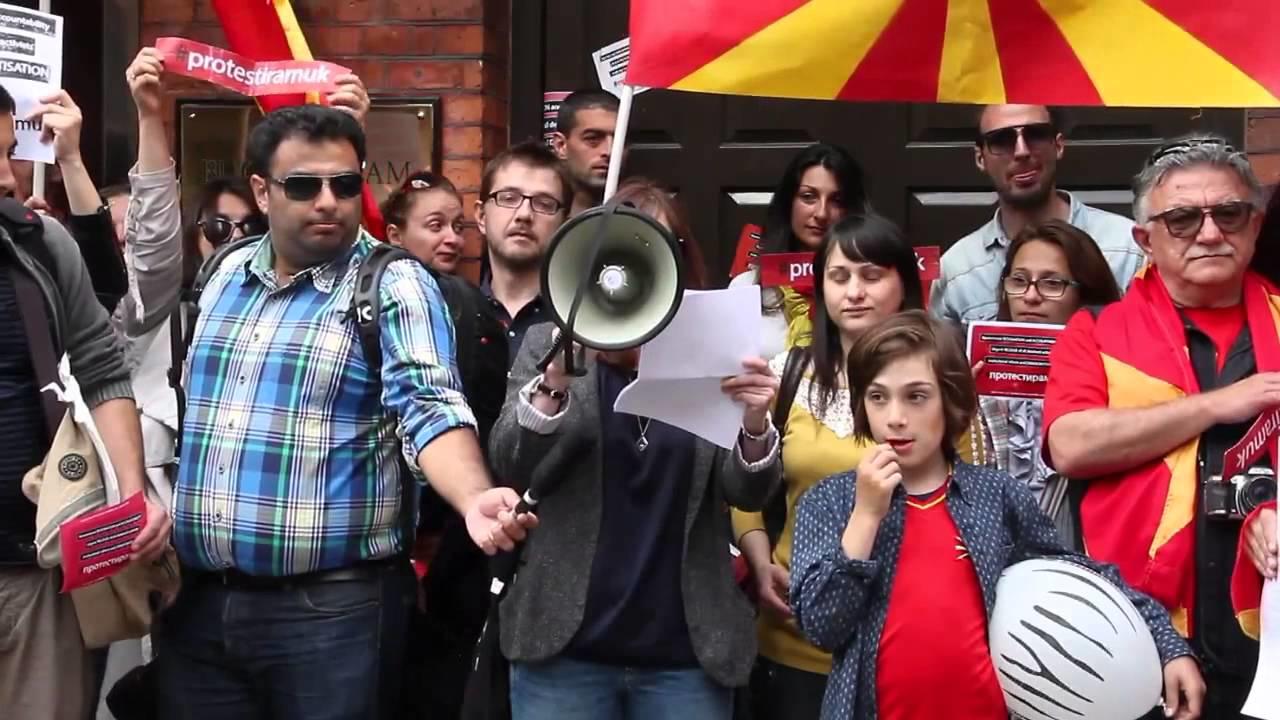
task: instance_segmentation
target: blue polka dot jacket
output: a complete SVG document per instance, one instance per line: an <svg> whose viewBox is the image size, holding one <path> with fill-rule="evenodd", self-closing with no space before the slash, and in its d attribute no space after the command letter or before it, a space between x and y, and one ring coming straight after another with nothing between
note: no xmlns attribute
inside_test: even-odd
<svg viewBox="0 0 1280 720"><path fill-rule="evenodd" d="M906 494L901 486L895 490L889 511L879 528L869 561L852 560L845 556L840 540L855 503L855 473L847 472L826 478L800 499L794 541L790 596L797 625L810 641L834 655L821 715L822 720L873 720L877 717L876 672L879 640L884 626L903 533ZM1129 597L1149 626L1163 664L1193 651L1172 627L1166 610L1152 599L1126 586L1113 566L1100 564L1063 546L1054 527L1026 487L998 470L957 462L945 502L975 566L989 619L994 606L996 584L1004 568L1030 558L1058 556L1103 574Z"/></svg>

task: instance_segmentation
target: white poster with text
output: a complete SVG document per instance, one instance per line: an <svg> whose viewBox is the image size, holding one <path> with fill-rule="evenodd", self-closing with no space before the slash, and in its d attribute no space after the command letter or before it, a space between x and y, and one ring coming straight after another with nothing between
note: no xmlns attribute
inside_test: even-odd
<svg viewBox="0 0 1280 720"><path fill-rule="evenodd" d="M42 122L40 118L24 120L25 116L38 105L40 98L61 88L61 75L63 56L63 19L59 16L0 3L0 84L14 97L16 108L15 116L17 145L14 157L18 159L54 163L52 144L41 143Z"/></svg>

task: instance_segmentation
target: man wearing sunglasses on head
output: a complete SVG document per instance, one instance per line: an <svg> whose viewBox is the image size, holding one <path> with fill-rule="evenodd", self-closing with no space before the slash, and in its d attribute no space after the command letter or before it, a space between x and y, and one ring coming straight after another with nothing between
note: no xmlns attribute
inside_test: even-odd
<svg viewBox="0 0 1280 720"><path fill-rule="evenodd" d="M424 478L463 516L471 539L487 553L513 548L536 519L513 513L519 498L512 489L492 487L477 441L474 417L461 392L451 320L438 285L425 266L408 257L387 263L377 290L380 356L366 357L350 310L358 272L377 242L360 227L365 136L346 104L331 98L332 107L309 105L274 110L255 126L248 141L247 158L256 205L268 218L267 234L228 253L203 290L185 378L187 401L174 503L174 543L183 566L184 588L154 634L159 662L160 717L298 719L395 718L415 581L408 559L417 506L414 478Z"/></svg>
<svg viewBox="0 0 1280 720"><path fill-rule="evenodd" d="M1044 411L1045 461L1074 482L1085 482L1079 517L1085 545L1092 556L1116 565L1127 581L1165 604L1178 630L1189 637L1201 663L1208 690L1202 717L1223 720L1238 718L1253 676L1258 653L1256 613L1237 616L1232 601L1231 574L1241 530L1259 522L1264 541L1248 549L1255 562L1274 576L1274 510L1261 521L1244 521L1257 504L1275 496L1275 482L1264 453L1261 462L1224 475L1224 454L1241 439L1259 414L1280 406L1280 290L1250 268L1262 221L1262 190L1245 156L1216 136L1193 136L1169 143L1154 152L1134 181L1135 240L1151 260L1119 302L1075 314L1053 349Z"/></svg>
<svg viewBox="0 0 1280 720"><path fill-rule="evenodd" d="M981 112L974 151L976 167L990 178L998 196L998 207L992 220L952 245L941 258L941 273L930 295L930 310L935 316L966 324L973 321L994 319L998 309L1000 275L1011 239L1027 226L1053 219L1065 221L1089 234L1102 251L1122 291L1143 262L1142 254L1131 238L1131 220L1084 204L1069 193L1057 188L1056 166L1065 153L1065 141L1053 112L1041 105L987 105Z"/></svg>

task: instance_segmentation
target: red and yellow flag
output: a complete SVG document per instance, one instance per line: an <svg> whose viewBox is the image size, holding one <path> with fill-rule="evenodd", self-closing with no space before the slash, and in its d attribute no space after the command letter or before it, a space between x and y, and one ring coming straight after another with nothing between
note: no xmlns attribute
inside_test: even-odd
<svg viewBox="0 0 1280 720"><path fill-rule="evenodd" d="M1272 0L886 0L631 0L629 84L716 93L812 99L1137 106L1252 107L1280 105L1280 54L1274 45L1280 34L1280 11Z"/></svg>
<svg viewBox="0 0 1280 720"><path fill-rule="evenodd" d="M257 61L297 60L302 61L314 60L301 27L288 0L213 0L213 5L231 50ZM385 239L385 225L375 198L370 187L366 181L362 199L364 225L369 232L379 239ZM315 93L306 94L261 96L256 99L261 110L266 113L279 108L308 102L317 103L324 101Z"/></svg>

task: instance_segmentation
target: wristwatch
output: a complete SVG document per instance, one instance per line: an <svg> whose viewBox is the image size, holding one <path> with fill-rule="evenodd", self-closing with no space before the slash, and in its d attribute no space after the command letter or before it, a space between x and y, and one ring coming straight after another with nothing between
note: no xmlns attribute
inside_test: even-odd
<svg viewBox="0 0 1280 720"><path fill-rule="evenodd" d="M540 380L535 387L534 393L545 395L557 401L562 402L567 398L568 394L567 390L559 390L551 387L544 382Z"/></svg>

